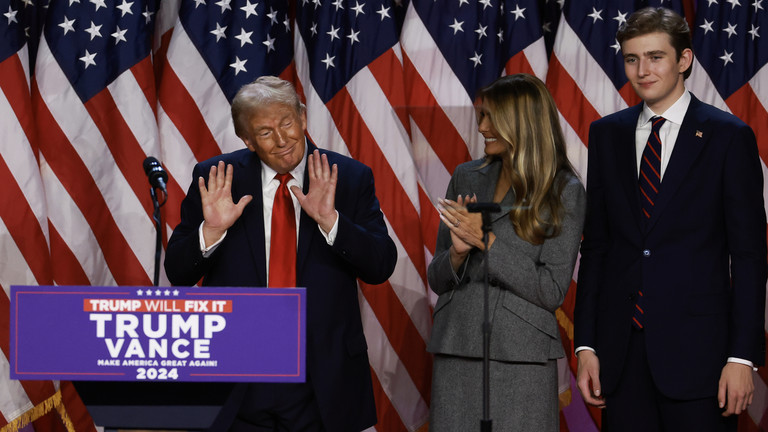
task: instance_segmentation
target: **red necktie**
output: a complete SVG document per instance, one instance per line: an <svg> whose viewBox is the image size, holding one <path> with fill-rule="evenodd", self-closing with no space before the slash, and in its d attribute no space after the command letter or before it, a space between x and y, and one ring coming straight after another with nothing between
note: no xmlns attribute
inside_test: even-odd
<svg viewBox="0 0 768 432"><path fill-rule="evenodd" d="M651 217L655 203L656 198L659 192L661 180L660 176L661 168L661 152L662 144L659 136L659 132L666 119L659 116L651 117L652 129L643 152L640 167L640 173L638 181L641 195L643 222L646 223ZM633 316L632 325L639 329L643 329L643 294L640 289L637 294Z"/></svg>
<svg viewBox="0 0 768 432"><path fill-rule="evenodd" d="M293 177L288 173L276 175L276 179L280 181L273 204L271 228L269 274L268 287L296 287L296 225L294 208L287 182Z"/></svg>

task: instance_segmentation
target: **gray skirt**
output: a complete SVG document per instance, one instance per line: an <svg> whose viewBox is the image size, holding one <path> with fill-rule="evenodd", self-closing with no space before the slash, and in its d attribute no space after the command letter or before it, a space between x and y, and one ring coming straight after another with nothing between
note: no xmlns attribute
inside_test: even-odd
<svg viewBox="0 0 768 432"><path fill-rule="evenodd" d="M533 432L559 432L557 364L556 360L551 360L546 363L523 363L491 361L489 366L490 378L490 417L493 431L514 432L518 431ZM480 431L480 424L483 414L483 388L482 377L483 363L481 359L435 354L433 371L430 416L430 432L463 432Z"/></svg>

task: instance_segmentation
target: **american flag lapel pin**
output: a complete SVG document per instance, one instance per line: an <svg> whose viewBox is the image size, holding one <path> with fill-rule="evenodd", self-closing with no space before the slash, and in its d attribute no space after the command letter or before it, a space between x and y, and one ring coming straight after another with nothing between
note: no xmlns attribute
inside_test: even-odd
<svg viewBox="0 0 768 432"><path fill-rule="evenodd" d="M695 134L697 136L695 137L702 138L703 136L703 132L699 130L697 130Z"/></svg>

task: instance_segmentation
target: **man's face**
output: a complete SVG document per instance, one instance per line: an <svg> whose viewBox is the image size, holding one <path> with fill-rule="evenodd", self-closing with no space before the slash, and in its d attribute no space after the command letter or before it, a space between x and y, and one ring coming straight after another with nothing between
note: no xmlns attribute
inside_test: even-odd
<svg viewBox="0 0 768 432"><path fill-rule="evenodd" d="M657 114L661 114L675 102L685 91L683 72L691 65L693 53L690 49L684 49L678 60L670 40L670 36L661 32L655 32L635 37L626 41L622 44L625 72L627 77L638 96Z"/></svg>
<svg viewBox="0 0 768 432"><path fill-rule="evenodd" d="M296 167L304 156L305 141L304 136L306 129L306 115L305 111L297 112L293 106L278 103L274 103L255 109L246 123L247 135L243 139L246 145L251 151L255 152L264 163L279 173L287 173Z"/></svg>

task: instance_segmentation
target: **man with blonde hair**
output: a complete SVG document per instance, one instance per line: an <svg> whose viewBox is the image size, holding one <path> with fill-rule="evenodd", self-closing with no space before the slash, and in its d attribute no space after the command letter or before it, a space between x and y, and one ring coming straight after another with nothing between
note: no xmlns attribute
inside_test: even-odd
<svg viewBox="0 0 768 432"><path fill-rule="evenodd" d="M262 77L240 89L232 104L232 114L236 132L247 148L204 161L195 166L192 183L181 207L181 220L169 241L165 264L168 277L173 284L194 285L202 278L203 286L307 287L306 382L297 384L256 383L248 385L230 431L360 431L377 423L367 350L358 303L357 277L369 284L381 284L392 274L397 256L376 197L372 172L368 167L348 157L316 147L306 136L306 111L291 83L275 77Z"/></svg>

